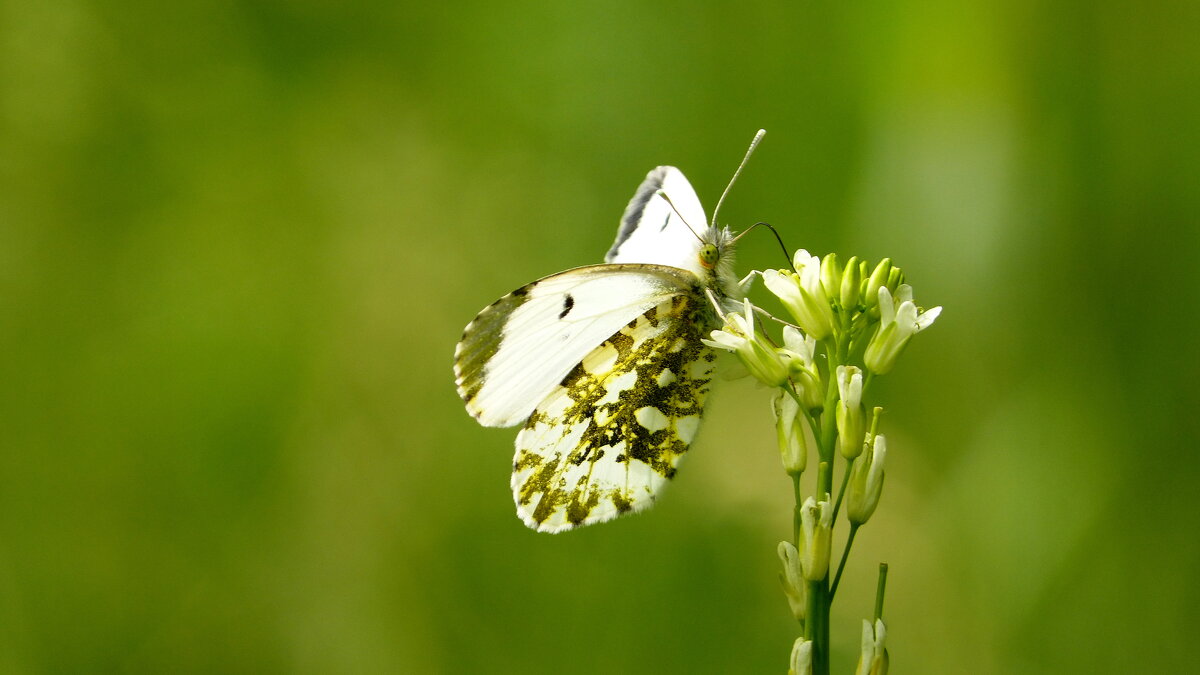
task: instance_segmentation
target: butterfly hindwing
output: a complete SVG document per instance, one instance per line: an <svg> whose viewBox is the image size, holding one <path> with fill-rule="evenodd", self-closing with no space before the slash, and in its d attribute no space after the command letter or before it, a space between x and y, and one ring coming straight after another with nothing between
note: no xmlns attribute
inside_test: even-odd
<svg viewBox="0 0 1200 675"><path fill-rule="evenodd" d="M532 528L551 533L610 519L649 507L661 487L674 475L676 465L696 435L713 370L714 354L699 340L705 301L695 293L681 293L639 315L590 352L536 408L517 438L512 485L519 516Z"/></svg>

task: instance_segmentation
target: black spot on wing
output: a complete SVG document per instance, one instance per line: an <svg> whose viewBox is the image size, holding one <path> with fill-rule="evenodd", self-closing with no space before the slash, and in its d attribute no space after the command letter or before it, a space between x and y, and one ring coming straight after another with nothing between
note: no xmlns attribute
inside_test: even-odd
<svg viewBox="0 0 1200 675"><path fill-rule="evenodd" d="M647 205L662 187L669 168L661 165L649 172L644 180L638 188L623 214L616 239L605 257L605 262L611 262L618 252L623 243L628 239L637 228Z"/></svg>
<svg viewBox="0 0 1200 675"><path fill-rule="evenodd" d="M559 320L565 318L572 309L574 307L575 301L572 295L568 293L564 297L562 310L558 316Z"/></svg>

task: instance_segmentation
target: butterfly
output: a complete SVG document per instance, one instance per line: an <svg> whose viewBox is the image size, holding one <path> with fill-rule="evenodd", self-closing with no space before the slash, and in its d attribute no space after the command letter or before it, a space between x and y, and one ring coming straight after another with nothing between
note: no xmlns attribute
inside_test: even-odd
<svg viewBox="0 0 1200 675"><path fill-rule="evenodd" d="M523 425L516 438L511 485L519 517L533 530L556 532L605 521L650 507L697 435L714 370L715 353L700 340L722 324L718 308L745 295L732 270L735 239L728 228L705 227L704 211L690 183L677 168L662 165L649 172L624 211L615 241L600 264L569 269L521 287L484 308L466 327L455 352L456 385L469 413L485 426Z"/></svg>

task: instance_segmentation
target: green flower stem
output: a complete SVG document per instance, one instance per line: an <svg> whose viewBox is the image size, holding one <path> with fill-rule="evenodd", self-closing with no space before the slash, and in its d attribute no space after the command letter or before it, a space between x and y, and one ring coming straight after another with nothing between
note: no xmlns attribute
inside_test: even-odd
<svg viewBox="0 0 1200 675"><path fill-rule="evenodd" d="M875 621L881 619L882 615L885 589L888 571L888 564L880 562L874 616Z"/></svg>
<svg viewBox="0 0 1200 675"><path fill-rule="evenodd" d="M836 593L850 551L856 534L860 526L858 523L851 523L851 527L846 544L843 551L829 594L831 600Z"/></svg>
<svg viewBox="0 0 1200 675"><path fill-rule="evenodd" d="M806 617L804 624L804 633L805 639L813 641L816 647L815 642L820 631L818 625L819 609L821 602L817 588L820 582L805 582L808 584ZM814 653L814 661L816 660Z"/></svg>
<svg viewBox="0 0 1200 675"><path fill-rule="evenodd" d="M793 535L792 539L793 543L799 551L800 543L801 513L801 508L803 500L801 493L801 487L800 482L801 478L801 474L792 475L793 483L794 498L793 521Z"/></svg>
<svg viewBox="0 0 1200 675"><path fill-rule="evenodd" d="M808 615L805 625L805 638L812 641L813 646L812 657L812 675L829 675L830 671L829 636L829 603L827 591L828 576L820 580L809 582L808 587Z"/></svg>
<svg viewBox="0 0 1200 675"><path fill-rule="evenodd" d="M816 499L820 500L826 495L832 494L832 469L837 446L836 408L839 392L835 375L845 356L845 344L836 340L826 345L828 387L820 421L818 449L820 460L816 490ZM824 578L809 583L809 602L805 637L813 642L812 663L812 675L829 675L830 667L829 613L832 596L829 591L829 575L827 570Z"/></svg>
<svg viewBox="0 0 1200 675"><path fill-rule="evenodd" d="M847 464L842 482L839 487L833 513L832 520L836 524L838 514L843 500L845 491L850 478L853 465L853 461L847 461Z"/></svg>
<svg viewBox="0 0 1200 675"><path fill-rule="evenodd" d="M818 441L818 450L820 461L832 462L836 446L837 435L836 420L836 406L839 394L834 374L839 363L832 351L829 355L829 383L823 409L819 421L820 431ZM829 484L819 484L817 498L819 499L822 493L832 493L832 485L830 480Z"/></svg>

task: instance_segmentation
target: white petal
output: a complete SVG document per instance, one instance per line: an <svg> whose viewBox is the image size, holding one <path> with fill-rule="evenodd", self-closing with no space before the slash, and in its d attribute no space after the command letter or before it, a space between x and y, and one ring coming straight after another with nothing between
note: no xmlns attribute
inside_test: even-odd
<svg viewBox="0 0 1200 675"><path fill-rule="evenodd" d="M784 327L783 332L784 345L789 350L797 354L806 364L810 364L813 360L813 347L815 347L815 340L812 346L810 346L808 340L801 331L790 325Z"/></svg>
<svg viewBox="0 0 1200 675"><path fill-rule="evenodd" d="M917 319L917 330L919 331L924 329L933 324L940 314L942 310L942 306L937 306L922 313Z"/></svg>
<svg viewBox="0 0 1200 675"><path fill-rule="evenodd" d="M754 307L748 298L743 300L744 306L745 317L748 328L748 336L753 332L754 322Z"/></svg>
<svg viewBox="0 0 1200 675"><path fill-rule="evenodd" d="M702 342L711 347L735 351L739 349L745 342L745 339L723 331L713 331L711 334L711 340L702 338Z"/></svg>
<svg viewBox="0 0 1200 675"><path fill-rule="evenodd" d="M863 381L861 371L857 367L853 367L854 371L850 378L848 389L848 395L845 399L848 404L858 405L861 401Z"/></svg>
<svg viewBox="0 0 1200 675"><path fill-rule="evenodd" d="M903 339L916 332L918 329L917 323L918 311L915 305L912 301L905 301L900 305L896 311L897 334Z"/></svg>
<svg viewBox="0 0 1200 675"><path fill-rule="evenodd" d="M791 276L790 273L783 273L777 270L766 270L762 272L762 277L765 284L770 292L785 301L792 297L792 302L798 302L798 289Z"/></svg>
<svg viewBox="0 0 1200 675"><path fill-rule="evenodd" d="M895 321L895 306L890 292L886 286L880 286L878 293L879 297L879 305L881 317L881 328Z"/></svg>

